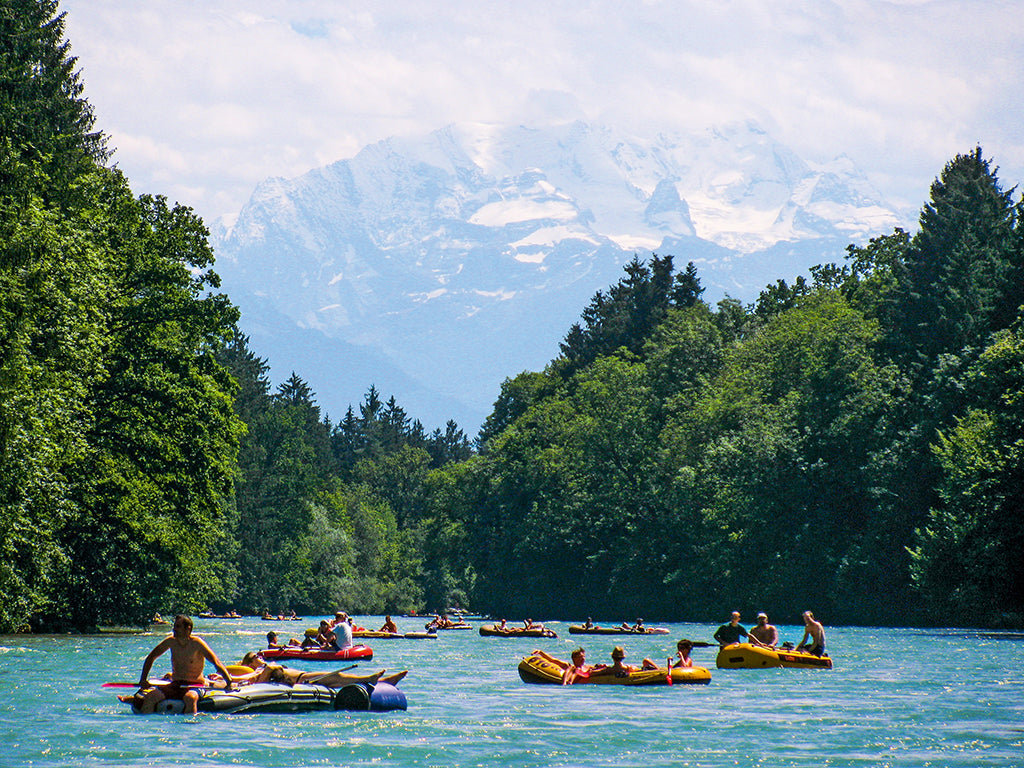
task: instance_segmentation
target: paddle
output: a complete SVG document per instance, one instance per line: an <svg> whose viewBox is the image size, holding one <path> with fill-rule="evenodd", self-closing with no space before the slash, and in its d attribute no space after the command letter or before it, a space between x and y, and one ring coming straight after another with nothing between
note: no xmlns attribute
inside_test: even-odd
<svg viewBox="0 0 1024 768"><path fill-rule="evenodd" d="M104 682L101 687L106 688L123 687L140 688L138 682ZM163 681L151 681L152 683L163 684Z"/></svg>
<svg viewBox="0 0 1024 768"><path fill-rule="evenodd" d="M115 682L104 682L101 687L106 688L120 687L139 688L146 686L140 686L138 682L126 682L119 681ZM154 686L161 686L170 684L173 681L158 678L149 680L147 685ZM200 684L193 684L188 686L191 688L203 688L207 686Z"/></svg>
<svg viewBox="0 0 1024 768"><path fill-rule="evenodd" d="M670 656L667 660L667 671L666 682L669 686L673 685L672 672L672 660Z"/></svg>

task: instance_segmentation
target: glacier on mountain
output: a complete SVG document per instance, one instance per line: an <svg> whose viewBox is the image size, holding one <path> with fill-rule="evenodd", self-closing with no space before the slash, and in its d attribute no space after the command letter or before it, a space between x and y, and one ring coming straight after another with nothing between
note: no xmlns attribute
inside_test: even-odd
<svg viewBox="0 0 1024 768"><path fill-rule="evenodd" d="M630 257L673 254L678 269L693 261L712 302L726 293L748 302L769 281L794 278L812 264L842 260L844 245L893 230L901 221L848 158L818 165L807 163L752 122L711 129L699 135L661 135L647 141L579 121L545 129L472 124L450 126L426 135L389 138L365 148L356 155L295 178L262 181L233 223L214 228L213 241L225 289L243 310L242 326L280 379L293 369L310 382L323 408L336 418L373 383L430 427L452 417L472 434L488 413L504 377L541 368L558 353L558 343L597 290L616 282ZM264 322L269 313L287 330Z"/></svg>

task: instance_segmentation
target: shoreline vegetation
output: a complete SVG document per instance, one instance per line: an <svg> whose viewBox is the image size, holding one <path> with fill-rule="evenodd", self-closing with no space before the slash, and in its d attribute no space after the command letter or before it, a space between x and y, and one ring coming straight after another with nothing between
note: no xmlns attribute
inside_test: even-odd
<svg viewBox="0 0 1024 768"><path fill-rule="evenodd" d="M335 423L320 414L315 394L297 373L274 389L267 365L238 330L239 310L220 289L206 227L188 206L132 192L93 120L56 0L10 0L0 19L3 36L21 43L0 56L0 391L0 632L69 630L145 625L155 611L195 613L238 606L251 613L422 613L426 606L464 605L493 616L658 616L663 621L714 621L733 609L793 620L809 607L829 625L1024 628L1024 570L1016 565L1024 538L1024 202L1003 186L979 147L950 159L932 185L915 235L899 229L822 258L807 276L768 285L750 306L728 297L709 306L694 263L678 270L671 254L631 260L617 284L597 292L544 370L510 375L475 440L452 421L432 432L369 382L364 400Z"/></svg>

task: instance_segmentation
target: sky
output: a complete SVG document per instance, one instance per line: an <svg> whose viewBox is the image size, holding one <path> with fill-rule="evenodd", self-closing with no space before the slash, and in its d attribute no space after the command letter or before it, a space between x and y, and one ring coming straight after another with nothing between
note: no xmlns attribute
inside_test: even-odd
<svg viewBox="0 0 1024 768"><path fill-rule="evenodd" d="M380 0L144 0L62 0L68 38L97 121L135 192L160 194L194 208L208 223L237 214L258 182L270 176L292 177L357 153L361 147L391 136L426 133L453 123L472 122L546 125L580 119L612 125L643 139L663 131L699 132L718 124L752 119L811 163L848 155L913 226L931 184L948 160L979 145L998 168L1004 188L1024 183L1024 15L1017 0L693 0Z"/></svg>

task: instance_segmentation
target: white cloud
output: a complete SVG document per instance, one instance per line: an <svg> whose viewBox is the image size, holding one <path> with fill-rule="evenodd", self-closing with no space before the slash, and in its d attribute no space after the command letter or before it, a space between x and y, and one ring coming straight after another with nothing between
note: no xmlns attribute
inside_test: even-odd
<svg viewBox="0 0 1024 768"><path fill-rule="evenodd" d="M111 137L118 162L138 191L195 196L183 200L209 219L238 210L256 183L267 176L293 176L355 153L361 146L395 133L408 134L465 121L541 124L580 116L612 121L643 135L666 129L702 129L715 122L753 117L812 162L845 153L853 158L892 201L916 210L947 159L980 143L1008 186L1024 180L1023 17L1015 0L779 0L739 0L624 3L615 0L422 3L418 0L367 0L341 4L307 0L189 1L65 0L67 32L100 127Z"/></svg>

